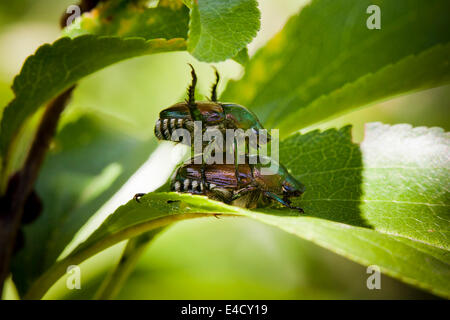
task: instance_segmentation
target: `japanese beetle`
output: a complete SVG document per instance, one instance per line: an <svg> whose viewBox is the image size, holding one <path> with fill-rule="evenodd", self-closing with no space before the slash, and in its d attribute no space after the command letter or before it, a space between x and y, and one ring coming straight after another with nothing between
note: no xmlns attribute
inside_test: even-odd
<svg viewBox="0 0 450 320"><path fill-rule="evenodd" d="M261 168L269 169L273 167L259 163L255 164L238 164L238 169L236 172L234 164L215 164L209 165L204 168L198 164L186 164L178 168L173 177L171 183L171 191L184 192L195 194L205 195L212 199L224 202L225 203L247 208L254 208L260 206L265 206L269 204L271 200L276 201L289 208L303 212L303 209L291 205L290 198L301 196L305 189L303 184L298 181L289 173L285 167L280 164L277 165L277 171L270 174L261 174ZM202 170L204 170L205 181L202 178Z"/></svg>
<svg viewBox="0 0 450 320"><path fill-rule="evenodd" d="M194 97L197 78L194 68L190 65L191 68L192 82L188 89L188 99L183 102L177 103L161 111L155 125L154 131L156 136L159 140L171 140L173 131L182 128L187 129L193 138L194 125L194 121L201 121L203 130L213 127L219 129L224 135L226 129L234 129L251 130L257 134L259 130L264 129L255 114L246 108L240 105L232 103L223 103L217 101L217 86L220 78L217 70L215 71L216 77L216 81L212 88L211 98L210 101L195 101ZM269 141L270 136L266 135Z"/></svg>

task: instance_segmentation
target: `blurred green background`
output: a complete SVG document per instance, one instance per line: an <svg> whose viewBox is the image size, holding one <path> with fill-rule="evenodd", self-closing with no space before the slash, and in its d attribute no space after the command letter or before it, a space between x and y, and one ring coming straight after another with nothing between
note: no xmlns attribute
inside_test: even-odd
<svg viewBox="0 0 450 320"><path fill-rule="evenodd" d="M368 290L366 286L366 268L299 238L256 222L239 218L216 219L212 218L181 222L163 232L146 251L118 297L122 299L359 299L435 298L426 293L383 275L380 290ZM114 122L115 129L142 140L152 139L154 122L159 110L182 99L189 80L187 62L193 63L198 72L200 93L207 95L214 76L210 65L197 62L187 53L167 53L130 60L101 71L83 80L76 91L72 103L64 115L62 126L86 114L91 115L106 126ZM3 108L13 96L10 87L24 60L42 44L59 38L59 17L74 0L17 0L12 2L0 0L0 104ZM449 110L450 86L446 86L394 98L351 113L314 127L322 129L353 124L354 141L362 141L365 122L379 121L390 124L409 123L415 126L439 126L448 131L450 126ZM121 243L82 263L82 290L68 291L62 278L45 297L47 298L91 298L105 275L116 263L125 243ZM300 0L259 0L263 27L249 48L251 55L282 27L286 20L307 1ZM227 79L241 77L243 68L232 60L216 65L224 80L218 90L223 91ZM81 238L96 226L115 207L110 205L101 209L77 237ZM131 198L136 187L126 190L124 199ZM152 181L150 189L137 191L145 192L155 188L159 182ZM9 289L6 297L13 298L15 293ZM124 202L121 198L115 202L119 204Z"/></svg>

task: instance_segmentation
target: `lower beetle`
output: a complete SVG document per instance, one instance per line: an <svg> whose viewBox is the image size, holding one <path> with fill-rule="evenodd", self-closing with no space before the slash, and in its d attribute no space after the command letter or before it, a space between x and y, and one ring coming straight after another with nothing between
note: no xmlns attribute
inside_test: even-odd
<svg viewBox="0 0 450 320"><path fill-rule="evenodd" d="M234 164L212 164L204 168L205 181L202 178L202 165L198 164L186 164L178 168L173 177L171 183L171 191L183 192L200 195L205 195L209 198L245 208L254 208L268 205L272 200L276 201L289 208L303 212L302 208L293 206L289 198L301 196L305 189L304 185L298 181L288 172L286 168L279 164L277 172L269 175L260 173L264 166L267 170L268 165L247 163L238 165L237 178ZM137 194L134 199L138 200L143 194Z"/></svg>

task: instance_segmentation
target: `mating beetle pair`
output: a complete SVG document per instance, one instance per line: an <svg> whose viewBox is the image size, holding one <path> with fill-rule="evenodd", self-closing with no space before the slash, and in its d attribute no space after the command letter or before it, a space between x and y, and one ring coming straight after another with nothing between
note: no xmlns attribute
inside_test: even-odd
<svg viewBox="0 0 450 320"><path fill-rule="evenodd" d="M185 164L178 168L172 178L171 191L184 192L208 196L210 198L234 205L249 208L268 205L272 200L276 201L287 207L304 212L301 208L291 205L290 197L299 197L304 191L304 186L298 181L280 164L276 165L277 171L270 172L270 174L262 174L262 169L270 169L267 165L250 161L245 164L204 164L189 164ZM191 65L192 82L188 89L188 99L184 102L178 103L160 112L159 118L155 125L155 136L161 140L172 140L172 133L177 129L184 128L192 134L194 130L194 121L201 121L205 130L213 127L223 132L228 129L234 129L251 130L257 132L263 128L256 116L245 107L235 104L218 102L216 92L219 79L219 75L216 69L216 81L212 88L211 101L196 102L194 97L197 78L194 69ZM138 194L134 197L138 200L143 194ZM252 156L245 155L247 160Z"/></svg>

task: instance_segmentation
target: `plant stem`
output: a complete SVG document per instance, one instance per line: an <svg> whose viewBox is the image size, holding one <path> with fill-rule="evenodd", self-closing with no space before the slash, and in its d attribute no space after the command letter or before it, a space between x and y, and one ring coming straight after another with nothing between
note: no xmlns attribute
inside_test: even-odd
<svg viewBox="0 0 450 320"><path fill-rule="evenodd" d="M129 240L116 267L106 276L95 295L93 299L102 300L110 300L115 298L120 291L142 255L155 238L164 228L159 228L142 234Z"/></svg>
<svg viewBox="0 0 450 320"><path fill-rule="evenodd" d="M11 257L13 253L16 237L21 224L24 206L28 196L32 191L44 158L57 127L58 121L62 112L67 104L74 88L73 86L51 101L47 106L22 169L15 173L9 181L5 194L0 200L0 292L2 292L4 283L9 273Z"/></svg>
<svg viewBox="0 0 450 320"><path fill-rule="evenodd" d="M83 243L73 251L70 255L54 264L39 278L34 282L24 297L24 299L41 299L48 290L59 278L65 274L68 266L72 265L76 265L82 262L88 258L124 240L141 235L143 233L163 227L175 222L188 219L210 217L217 215L213 213L186 213L184 214L177 214L155 219L150 221L147 221L119 231L112 235L102 239L87 246L83 246ZM235 216L232 214L226 214L223 216Z"/></svg>

